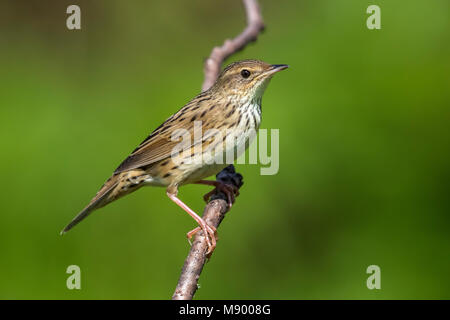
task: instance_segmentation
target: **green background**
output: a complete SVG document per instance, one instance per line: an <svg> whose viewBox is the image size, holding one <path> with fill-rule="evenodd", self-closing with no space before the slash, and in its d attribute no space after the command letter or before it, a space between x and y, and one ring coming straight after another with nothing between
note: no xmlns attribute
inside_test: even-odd
<svg viewBox="0 0 450 320"><path fill-rule="evenodd" d="M277 1L264 0L260 3L267 28L258 41L226 62L252 57L276 64L287 63L291 68L275 76L264 95L262 128L280 129L280 170L276 176L260 176L260 165L238 165L245 181L237 202L220 227L218 248L202 273L196 299L354 299L450 298L450 182L450 75L450 1L413 1L307 0ZM214 46L239 33L246 23L241 1L26 1L8 0L0 3L0 130L1 134L0 271L0 299L170 299L189 247L184 234L196 226L194 221L167 198L163 188L145 188L92 214L63 238L58 232L85 206L114 169L153 129L198 93L203 79L202 64ZM210 189L204 186L185 186L179 196L199 213L203 207L202 195ZM79 4L82 12L82 30L70 31L66 29L67 5ZM72 264L81 266L82 290L67 290L65 269ZM371 4L380 5L382 30L368 30L366 9ZM366 268L374 264L381 267L381 290L368 290Z"/></svg>

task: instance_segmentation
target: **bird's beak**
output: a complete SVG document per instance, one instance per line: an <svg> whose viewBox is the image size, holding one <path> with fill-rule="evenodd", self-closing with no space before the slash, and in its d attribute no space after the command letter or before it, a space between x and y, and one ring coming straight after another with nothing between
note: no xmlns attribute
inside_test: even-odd
<svg viewBox="0 0 450 320"><path fill-rule="evenodd" d="M273 75L273 74L288 68L289 66L285 64L277 64L275 65L271 65L271 68L267 71L264 73L267 75Z"/></svg>

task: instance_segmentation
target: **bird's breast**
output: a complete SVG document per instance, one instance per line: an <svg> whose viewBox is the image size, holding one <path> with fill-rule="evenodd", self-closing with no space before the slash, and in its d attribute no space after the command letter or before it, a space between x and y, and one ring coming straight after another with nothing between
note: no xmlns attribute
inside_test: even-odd
<svg viewBox="0 0 450 320"><path fill-rule="evenodd" d="M226 150L227 163L228 163L242 155L256 137L261 121L261 111L260 104L256 103L251 103L245 104L239 108L239 118L235 126L227 130L224 149ZM234 155L232 159L230 155Z"/></svg>
<svg viewBox="0 0 450 320"><path fill-rule="evenodd" d="M203 136L201 144L194 144L199 148L193 147L178 156L177 163L177 168L182 174L179 178L179 184L184 184L194 182L216 174L224 168L235 161L238 157L242 155L256 136L261 120L261 109L259 104L255 102L243 104L237 108L231 117L222 119L222 127L217 129L214 134Z"/></svg>

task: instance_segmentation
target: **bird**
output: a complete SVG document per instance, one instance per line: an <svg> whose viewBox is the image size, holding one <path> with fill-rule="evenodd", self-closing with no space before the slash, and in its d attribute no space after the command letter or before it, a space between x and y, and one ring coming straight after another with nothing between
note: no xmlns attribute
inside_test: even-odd
<svg viewBox="0 0 450 320"><path fill-rule="evenodd" d="M286 64L269 64L259 60L243 60L232 63L224 68L210 88L200 93L178 111L167 119L158 127L121 163L88 204L60 233L64 234L94 211L144 186L154 186L165 187L167 196L191 216L198 223L198 227L187 233L188 240L201 229L204 233L208 247L207 254L211 254L216 246L217 238L216 229L208 224L194 211L178 198L178 189L185 184L201 184L215 187L212 191L203 197L207 202L210 195L217 190L226 194L230 208L239 192L236 188L218 181L204 180L210 176L216 174L230 164L223 161L226 151L237 149L245 150L251 142L253 134L260 126L262 110L261 104L262 96L269 82L275 73L288 68ZM196 131L201 130L202 136L195 138ZM231 161L238 157L236 153Z"/></svg>

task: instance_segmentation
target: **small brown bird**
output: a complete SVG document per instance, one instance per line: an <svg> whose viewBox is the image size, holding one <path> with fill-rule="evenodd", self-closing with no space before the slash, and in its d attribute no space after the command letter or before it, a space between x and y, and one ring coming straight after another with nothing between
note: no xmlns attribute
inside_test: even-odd
<svg viewBox="0 0 450 320"><path fill-rule="evenodd" d="M251 139L251 133L258 129L261 121L261 99L264 91L273 75L277 72L286 69L288 65L272 65L256 60L243 60L229 65L221 73L213 86L198 95L156 129L123 161L90 202L63 230L61 234L68 231L95 210L105 206L109 203L144 186L160 186L167 187L167 196L194 218L200 226L187 233L189 239L201 228L206 236L210 255L216 246L216 230L207 223L177 197L179 186L191 183L210 185L226 193L230 207L238 191L228 185L203 179L217 173L230 164L222 161L227 150L247 147ZM179 142L182 133L194 138ZM199 138L195 138L197 128L203 133ZM215 150L212 156L207 157L206 153L211 154L211 150ZM205 195L206 202L212 192ZM237 137L229 142L230 135ZM178 152L173 152L178 148Z"/></svg>

